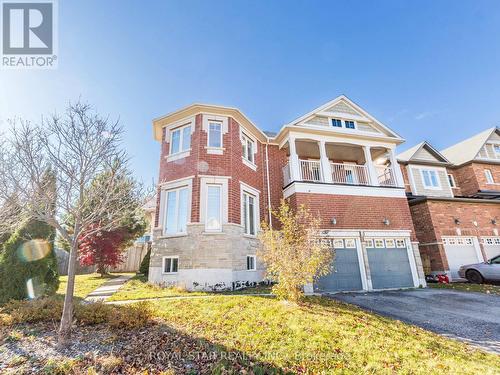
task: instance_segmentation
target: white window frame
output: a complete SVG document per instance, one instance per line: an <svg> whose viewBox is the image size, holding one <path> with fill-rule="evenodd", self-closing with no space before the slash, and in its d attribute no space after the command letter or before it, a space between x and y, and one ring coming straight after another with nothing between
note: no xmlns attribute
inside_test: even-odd
<svg viewBox="0 0 500 375"><path fill-rule="evenodd" d="M160 214L157 228L161 229L162 233L162 237L169 237L184 236L188 234L185 232L179 232L175 234L165 234L166 217L166 213L167 205L166 207L167 193L168 191L177 190L184 188L187 188L187 222L186 227L190 224L191 218L192 194L192 182L193 176L191 176L186 178L175 180L160 184L161 191L160 192Z"/></svg>
<svg viewBox="0 0 500 375"><path fill-rule="evenodd" d="M163 227L163 236L173 236L181 234L187 234L187 224L189 221L188 212L189 214L189 209L187 206L186 219L186 231L178 231L170 233L167 233L167 226L166 228L167 220L167 210L168 194L175 192L175 217L176 223L179 219L180 210L179 199L181 190L187 190L187 199L186 206L189 202L189 190L188 186L181 186L181 187L165 190L165 203ZM178 222L177 225L177 229L179 225Z"/></svg>
<svg viewBox="0 0 500 375"><path fill-rule="evenodd" d="M344 244L346 249L355 249L357 247L356 244L356 239L352 238L345 238L344 240Z"/></svg>
<svg viewBox="0 0 500 375"><path fill-rule="evenodd" d="M223 228L222 229L223 222L222 224L223 210L223 187L221 184L215 183L208 183L206 186L206 191L207 193L205 202L206 206L206 212L207 214L205 220L205 230L208 232L221 232ZM219 210L220 226L217 228L208 228L208 204L209 206L208 193L210 187L217 187L219 190L220 195L219 198Z"/></svg>
<svg viewBox="0 0 500 375"><path fill-rule="evenodd" d="M448 173L447 175L448 179L448 181L450 185L451 188L456 188L456 184L453 174Z"/></svg>
<svg viewBox="0 0 500 375"><path fill-rule="evenodd" d="M258 270L257 269L257 264L256 255L252 255L250 254L246 256L246 270L250 272ZM253 268L248 269L248 259L251 258L253 259Z"/></svg>
<svg viewBox="0 0 500 375"><path fill-rule="evenodd" d="M495 184L495 179L494 181L493 175L491 169L484 169L485 179L486 177L486 182L489 184Z"/></svg>
<svg viewBox="0 0 500 375"><path fill-rule="evenodd" d="M395 239L385 239L385 247L388 248L396 248L396 243Z"/></svg>
<svg viewBox="0 0 500 375"><path fill-rule="evenodd" d="M357 130L357 122L354 120L347 119L343 120L343 125L345 129L352 130ZM347 121L352 122L354 126L354 128L348 128L346 122Z"/></svg>
<svg viewBox="0 0 500 375"><path fill-rule="evenodd" d="M372 239L365 239L365 247L368 248L374 248L374 240Z"/></svg>
<svg viewBox="0 0 500 375"><path fill-rule="evenodd" d="M429 169L422 168L420 171L422 182L423 185L425 189L434 190L441 190L441 184L438 171L434 169ZM427 185L425 179L425 172L428 172L430 181L432 182L431 173L435 174L437 185L438 186L431 185Z"/></svg>
<svg viewBox="0 0 500 375"><path fill-rule="evenodd" d="M244 164L255 170L256 170L256 165L255 161L257 150L257 144L255 139L247 135L247 133L243 131L241 131L241 140L240 138L242 145L242 159ZM248 148L248 143L252 144L251 160L249 159Z"/></svg>
<svg viewBox="0 0 500 375"><path fill-rule="evenodd" d="M379 238L375 238L374 241L375 248L385 248L385 244L384 239Z"/></svg>
<svg viewBox="0 0 500 375"><path fill-rule="evenodd" d="M243 182L240 182L240 191L241 223L245 235L255 237L260 230L260 191ZM250 195L254 197L254 207L255 211L254 216L254 222L255 234L253 235L245 232L245 222L250 218L245 218L244 215L243 205L245 204L244 198L244 194Z"/></svg>
<svg viewBox="0 0 500 375"><path fill-rule="evenodd" d="M219 149L223 148L223 126L221 121L209 120L208 124L207 143L207 148L210 149ZM211 138L211 134L210 127L213 125L218 125L219 127L219 137L220 145L218 146L211 146L210 143L212 139Z"/></svg>
<svg viewBox="0 0 500 375"><path fill-rule="evenodd" d="M358 125L356 120L347 118L331 117L329 117L329 126L332 128L337 129L356 130L358 129ZM348 128L346 124L346 121L352 122L354 124L354 128ZM340 121L341 126L340 127L336 126L333 126L333 122L332 120Z"/></svg>
<svg viewBox="0 0 500 375"><path fill-rule="evenodd" d="M207 133L207 143L205 147L207 154L223 155L225 150L224 145L224 136L228 131L228 124L229 120L228 117L214 114L206 113L202 113L202 130ZM221 123L221 147L210 147L209 139L210 135L210 123Z"/></svg>
<svg viewBox="0 0 500 375"><path fill-rule="evenodd" d="M228 180L232 177L224 176L211 176L201 175L200 178L200 222L205 225L205 234L215 233L219 233L223 232L224 225L228 223ZM207 213L208 205L208 185L221 185L221 230L213 230L207 229L207 225L208 217Z"/></svg>
<svg viewBox="0 0 500 375"><path fill-rule="evenodd" d="M191 139L190 142L190 147L185 149L184 148L184 136L183 138L184 129L189 127L190 129L190 135L192 134L191 123L184 125L171 129L169 133L170 137L169 142L169 156L172 156L188 152L191 150ZM174 153L173 154L172 149L173 141L172 143L174 133L176 132L179 131L180 133L179 151L178 151Z"/></svg>
<svg viewBox="0 0 500 375"><path fill-rule="evenodd" d="M180 142L180 151L176 153L172 154L172 135L173 131L179 130L182 128L190 127L190 145L195 128L195 117L188 117L190 118L185 118L170 124L164 127L165 134L164 137L164 141L169 143L168 151L168 155L166 157L167 162L169 162L183 158L189 156L191 151L192 145L186 150L182 150L182 145L183 141L182 136Z"/></svg>
<svg viewBox="0 0 500 375"><path fill-rule="evenodd" d="M406 248L406 243L405 239L396 239L396 247L399 248Z"/></svg>
<svg viewBox="0 0 500 375"><path fill-rule="evenodd" d="M179 256L175 255L173 256L163 256L162 259L162 274L167 275L174 275L179 273ZM176 259L177 261L177 271L165 271L165 264L167 259L171 259L170 269L174 268L172 266L173 264L172 260Z"/></svg>

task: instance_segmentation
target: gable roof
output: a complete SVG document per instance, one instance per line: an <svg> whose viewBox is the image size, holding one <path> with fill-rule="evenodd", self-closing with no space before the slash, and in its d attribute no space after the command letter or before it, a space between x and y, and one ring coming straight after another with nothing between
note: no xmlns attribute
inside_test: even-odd
<svg viewBox="0 0 500 375"><path fill-rule="evenodd" d="M364 117L371 121L377 127L387 136L394 138L402 142L405 140L398 134L385 125L367 112L343 94L334 99L320 106L288 123L283 126L278 134L285 128L297 125L302 122L319 113L326 111L330 108L342 102L346 103L350 106L356 111L360 113L362 117Z"/></svg>
<svg viewBox="0 0 500 375"><path fill-rule="evenodd" d="M397 160L404 162L416 161L429 162L433 162L433 161L422 157L422 151L425 150L435 158L435 162L446 164L449 164L450 162L447 158L434 148L431 144L426 141L424 141L397 155Z"/></svg>
<svg viewBox="0 0 500 375"><path fill-rule="evenodd" d="M460 165L475 159L480 150L491 136L494 133L500 134L500 129L496 127L493 127L471 137L445 149L440 152L454 164Z"/></svg>

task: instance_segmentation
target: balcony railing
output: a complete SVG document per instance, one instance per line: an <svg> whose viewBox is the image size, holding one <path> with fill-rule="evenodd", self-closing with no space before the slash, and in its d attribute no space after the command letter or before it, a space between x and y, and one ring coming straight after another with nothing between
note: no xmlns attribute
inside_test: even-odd
<svg viewBox="0 0 500 375"><path fill-rule="evenodd" d="M303 181L322 182L323 178L321 171L321 166L319 161L301 160L299 161L301 176Z"/></svg>
<svg viewBox="0 0 500 375"><path fill-rule="evenodd" d="M378 181L380 186L391 186L393 187L398 186L397 185L393 169L389 167L383 167L381 168L377 168L378 177Z"/></svg>
<svg viewBox="0 0 500 375"><path fill-rule="evenodd" d="M332 177L333 183L337 183L357 185L370 185L370 181L369 174L367 166L363 165L348 164L338 163L330 163L332 172Z"/></svg>
<svg viewBox="0 0 500 375"><path fill-rule="evenodd" d="M337 184L360 185L366 186L375 185L370 177L368 166L364 165L337 163L330 163L331 174L332 178L332 183ZM299 159L299 176L298 181L319 182L327 182L323 175L320 161L314 160L303 160ZM395 174L392 167L375 167L378 180L378 185L384 187L396 187L397 185ZM287 163L283 168L284 187L294 181L290 163Z"/></svg>

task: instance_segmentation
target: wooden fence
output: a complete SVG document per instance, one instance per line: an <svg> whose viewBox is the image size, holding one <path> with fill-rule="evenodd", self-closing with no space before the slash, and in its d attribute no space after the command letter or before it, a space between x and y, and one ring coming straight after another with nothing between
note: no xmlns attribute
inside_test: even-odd
<svg viewBox="0 0 500 375"><path fill-rule="evenodd" d="M123 255L123 263L109 270L112 272L134 272L138 271L141 263L148 250L148 243L137 243L128 248ZM56 248L55 251L58 264L58 269L59 275L67 275L69 262L69 252ZM95 272L97 267L95 266L90 266L84 267L77 264L77 269L76 274L87 274Z"/></svg>

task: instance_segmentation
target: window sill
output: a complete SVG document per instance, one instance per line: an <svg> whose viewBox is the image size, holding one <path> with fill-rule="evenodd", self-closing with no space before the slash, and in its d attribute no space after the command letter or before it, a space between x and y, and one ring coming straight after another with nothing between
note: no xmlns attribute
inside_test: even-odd
<svg viewBox="0 0 500 375"><path fill-rule="evenodd" d="M173 154L167 155L166 158L167 162L169 162L177 160L190 156L190 153L191 149L189 149L187 150Z"/></svg>
<svg viewBox="0 0 500 375"><path fill-rule="evenodd" d="M222 231L205 231L201 233L203 234L201 235L222 235L220 234L226 235L226 233Z"/></svg>
<svg viewBox="0 0 500 375"><path fill-rule="evenodd" d="M244 239L245 238L248 238L257 239L257 235L245 234L243 234Z"/></svg>
<svg viewBox="0 0 500 375"><path fill-rule="evenodd" d="M188 233L182 232L184 233L179 233L167 235L163 235L158 237L158 239L169 239L173 238L184 237L188 235Z"/></svg>
<svg viewBox="0 0 500 375"><path fill-rule="evenodd" d="M178 272L162 272L162 275L178 275Z"/></svg>
<svg viewBox="0 0 500 375"><path fill-rule="evenodd" d="M242 159L243 163L244 164L250 168L255 171L257 170L257 165L251 162L244 157L242 155Z"/></svg>
<svg viewBox="0 0 500 375"><path fill-rule="evenodd" d="M248 269L245 271L250 272L254 272L258 270L255 269L249 269L251 270Z"/></svg>
<svg viewBox="0 0 500 375"><path fill-rule="evenodd" d="M221 147L213 147L205 146L206 151L207 149L207 154L223 155L225 150L225 148Z"/></svg>

